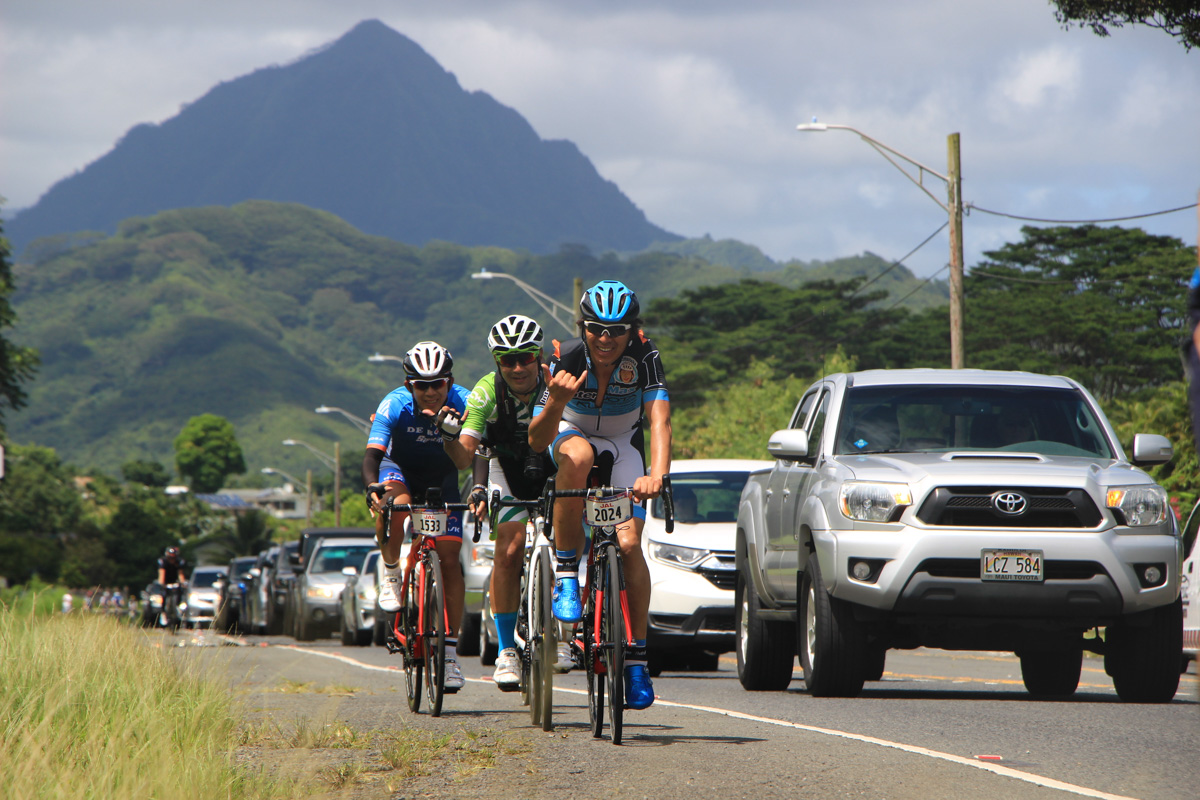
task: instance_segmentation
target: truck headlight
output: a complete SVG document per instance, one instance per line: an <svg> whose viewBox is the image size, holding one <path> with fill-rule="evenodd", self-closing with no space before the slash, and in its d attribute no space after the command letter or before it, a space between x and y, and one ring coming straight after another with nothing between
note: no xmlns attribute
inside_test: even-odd
<svg viewBox="0 0 1200 800"><path fill-rule="evenodd" d="M904 508L912 504L912 496L907 484L848 482L842 485L840 493L840 504L843 515L852 520L872 522L885 522L894 521Z"/></svg>
<svg viewBox="0 0 1200 800"><path fill-rule="evenodd" d="M686 568L693 568L708 556L708 550L672 545L651 541L648 548L651 557L669 565Z"/></svg>
<svg viewBox="0 0 1200 800"><path fill-rule="evenodd" d="M1164 521L1169 507L1169 500L1166 491L1158 485L1143 485L1131 487L1114 487L1107 491L1106 504L1123 523L1130 527L1144 527L1158 525Z"/></svg>
<svg viewBox="0 0 1200 800"><path fill-rule="evenodd" d="M306 593L307 597L317 599L332 599L334 596L334 590L333 586L320 585L307 587Z"/></svg>

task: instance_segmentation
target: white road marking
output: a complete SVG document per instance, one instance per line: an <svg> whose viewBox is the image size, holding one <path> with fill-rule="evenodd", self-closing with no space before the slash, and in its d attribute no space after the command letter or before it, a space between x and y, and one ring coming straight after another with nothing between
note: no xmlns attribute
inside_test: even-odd
<svg viewBox="0 0 1200 800"><path fill-rule="evenodd" d="M665 700L656 697L655 705L679 708L821 734L894 749L921 756L937 759L1015 779L1044 787L1102 800L1137 800L1130 797L1108 793L1036 775L1000 765L915 746L848 732L807 725L720 708L688 704ZM284 645L295 651L327 658L368 670L394 673L401 670L395 667L380 667L367 664L339 654ZM554 686L555 691L587 696L586 690ZM491 684L491 679L467 678L468 682Z"/></svg>

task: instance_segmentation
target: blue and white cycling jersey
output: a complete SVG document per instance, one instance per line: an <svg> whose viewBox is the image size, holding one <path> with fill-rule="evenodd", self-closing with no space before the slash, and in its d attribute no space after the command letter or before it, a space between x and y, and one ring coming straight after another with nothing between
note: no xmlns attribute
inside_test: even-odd
<svg viewBox="0 0 1200 800"><path fill-rule="evenodd" d="M633 431L640 429L644 403L654 400L669 400L664 371L657 348L639 333L630 342L613 372L599 407L595 404L599 393L599 386L585 342L579 338L560 344L556 342L554 354L549 363L551 376L561 369L578 376L585 368L588 372L585 383L567 404L562 419L588 436L595 435L607 438L628 438ZM542 412L550 394L547 389L536 404L533 412L535 416Z"/></svg>
<svg viewBox="0 0 1200 800"><path fill-rule="evenodd" d="M457 469L444 450L441 436L434 423L434 417L420 413L410 391L402 385L384 397L377 410L368 437L367 447L384 450L386 458L391 460L407 475L426 485L441 485L447 475L457 475ZM445 403L461 414L465 412L468 389L452 383Z"/></svg>

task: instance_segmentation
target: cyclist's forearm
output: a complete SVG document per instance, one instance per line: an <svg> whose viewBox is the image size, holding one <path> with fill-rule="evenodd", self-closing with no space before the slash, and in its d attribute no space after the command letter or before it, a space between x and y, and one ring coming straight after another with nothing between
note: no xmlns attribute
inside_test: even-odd
<svg viewBox="0 0 1200 800"><path fill-rule="evenodd" d="M384 451L377 448L369 447L366 451L362 466L362 476L364 486L370 486L370 484L377 483L379 479L379 471L384 455Z"/></svg>
<svg viewBox="0 0 1200 800"><path fill-rule="evenodd" d="M650 447L651 456L650 474L657 479L670 472L672 441L672 429L669 402L662 400L651 402L650 425L650 434L651 438Z"/></svg>
<svg viewBox="0 0 1200 800"><path fill-rule="evenodd" d="M458 470L462 470L471 465L478 440L465 434L460 434L459 438L450 440L444 440L444 449Z"/></svg>
<svg viewBox="0 0 1200 800"><path fill-rule="evenodd" d="M555 408L554 403L548 403L540 414L534 417L529 428L528 441L531 448L536 452L540 452L548 448L553 441L561 419L564 407Z"/></svg>

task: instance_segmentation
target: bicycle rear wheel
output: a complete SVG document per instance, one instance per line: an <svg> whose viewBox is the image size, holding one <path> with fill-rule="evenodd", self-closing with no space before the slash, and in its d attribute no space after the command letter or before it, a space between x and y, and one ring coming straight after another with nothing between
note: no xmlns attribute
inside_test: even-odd
<svg viewBox="0 0 1200 800"><path fill-rule="evenodd" d="M435 717L440 715L444 696L446 623L444 589L440 560L436 551L431 550L426 553L428 562L424 577L422 625L422 639L424 654L425 684L430 705L430 714Z"/></svg>
<svg viewBox="0 0 1200 800"><path fill-rule="evenodd" d="M620 555L616 545L608 544L605 547L606 555L602 562L605 566L604 603L601 631L603 646L602 652L606 665L606 678L610 716L611 738L613 744L621 744L622 734L624 702L624 657L626 645L625 620L621 598L622 578Z"/></svg>
<svg viewBox="0 0 1200 800"><path fill-rule="evenodd" d="M421 655L421 640L417 624L418 614L418 587L424 573L423 566L418 565L417 570L409 575L401 609L394 617L395 629L403 635L402 655L405 674L406 694L410 711L414 713L419 712L422 698L422 684L423 662Z"/></svg>
<svg viewBox="0 0 1200 800"><path fill-rule="evenodd" d="M531 567L530 623L531 641L530 697L531 719L534 725L540 724L544 731L552 731L553 679L554 667L557 657L557 631L552 610L552 568L548 550L541 548Z"/></svg>
<svg viewBox="0 0 1200 800"><path fill-rule="evenodd" d="M600 660L596 630L596 621L599 610L596 604L596 597L599 590L599 571L594 561L589 570L589 590L586 596L584 613L582 619L582 638L584 646L584 658L587 680L590 726L593 737L598 738L602 735L605 703L604 692L604 663ZM593 559L598 558L598 554L593 553Z"/></svg>

